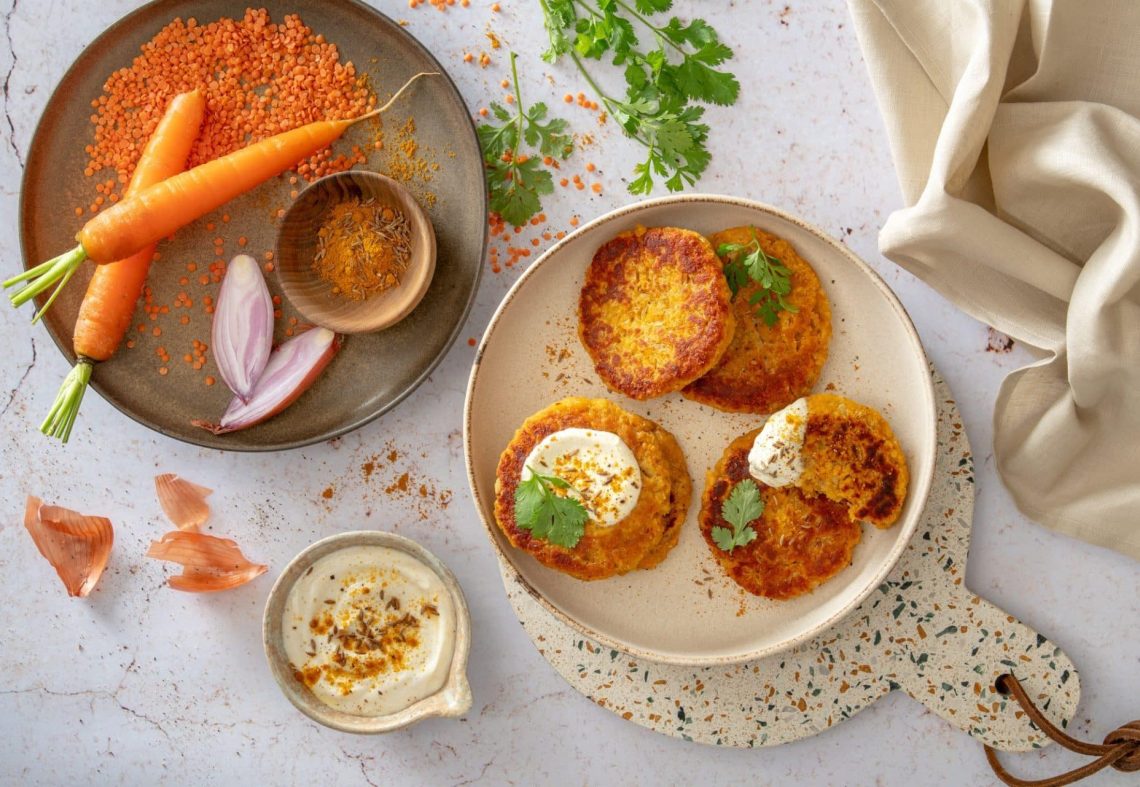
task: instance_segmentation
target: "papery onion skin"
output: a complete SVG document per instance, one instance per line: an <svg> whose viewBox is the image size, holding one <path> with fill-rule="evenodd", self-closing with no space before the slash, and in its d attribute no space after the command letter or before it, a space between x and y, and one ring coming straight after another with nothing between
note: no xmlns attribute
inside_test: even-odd
<svg viewBox="0 0 1140 787"><path fill-rule="evenodd" d="M107 564L113 543L113 528L111 522L103 517L83 515L66 508L44 504L40 498L31 495L27 497L24 523L37 548L54 568L71 597L86 597L94 588Z"/></svg>
<svg viewBox="0 0 1140 787"><path fill-rule="evenodd" d="M215 307L212 325L213 354L222 380L242 402L247 402L268 361L272 347L273 325L273 306L270 294L257 262L250 255L237 255L230 261L223 279Z"/></svg>
<svg viewBox="0 0 1140 787"><path fill-rule="evenodd" d="M167 533L158 541L152 542L145 556L183 565L183 573L169 577L168 584L172 589L188 592L216 592L240 586L265 573L268 569L267 565L254 563L246 558L233 540L200 533L179 530Z"/></svg>
<svg viewBox="0 0 1140 787"><path fill-rule="evenodd" d="M205 500L213 490L191 482L175 474L165 473L155 477L156 495L162 508L168 519L181 530L196 530L209 519L210 508Z"/></svg>
<svg viewBox="0 0 1140 787"><path fill-rule="evenodd" d="M208 430L217 435L244 429L262 422L283 411L311 386L335 355L342 344L342 338L328 329L318 327L309 330L287 341L271 354L269 362L258 381L247 403L235 396L217 424L195 419L191 424Z"/></svg>

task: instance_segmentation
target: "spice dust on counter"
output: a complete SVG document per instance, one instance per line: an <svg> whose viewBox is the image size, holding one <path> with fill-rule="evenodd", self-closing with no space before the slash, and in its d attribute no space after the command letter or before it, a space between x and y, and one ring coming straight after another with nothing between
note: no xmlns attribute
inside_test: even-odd
<svg viewBox="0 0 1140 787"><path fill-rule="evenodd" d="M381 501L390 515L394 507L421 521L425 521L448 509L454 497L453 491L442 486L438 480L423 474L417 456L389 440L379 452L365 454L350 472L328 483L326 491L333 490L340 499L346 494L358 495L366 503ZM322 503L329 504L332 494L323 495ZM420 454L419 458L426 458L426 454Z"/></svg>

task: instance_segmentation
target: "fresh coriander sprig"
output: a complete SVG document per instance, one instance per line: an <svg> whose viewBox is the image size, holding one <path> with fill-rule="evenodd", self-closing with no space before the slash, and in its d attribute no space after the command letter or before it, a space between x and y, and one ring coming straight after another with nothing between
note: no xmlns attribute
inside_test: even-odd
<svg viewBox="0 0 1140 787"><path fill-rule="evenodd" d="M517 486L515 496L515 518L519 527L529 531L536 537L567 548L574 548L582 537L589 515L584 505L576 499L556 494L552 488L567 489L571 486L563 479L553 476L543 476L528 467L532 475Z"/></svg>
<svg viewBox="0 0 1140 787"><path fill-rule="evenodd" d="M724 274L734 297L740 289L754 281L761 286L749 298L750 303L756 307L756 314L769 326L775 325L780 311L797 312L799 308L784 299L791 291L790 271L780 260L765 253L753 228L751 242L744 244L723 243L718 246L716 252L725 261Z"/></svg>
<svg viewBox="0 0 1140 787"><path fill-rule="evenodd" d="M722 517L732 525L732 529L720 526L712 528L712 538L719 549L731 553L736 547L746 545L758 537L755 531L749 524L761 516L765 507L757 485L752 479L745 479L736 484L722 505Z"/></svg>
<svg viewBox="0 0 1140 787"><path fill-rule="evenodd" d="M490 209L514 226L522 226L541 210L541 197L553 193L553 181L550 172L542 167L541 157L566 158L573 151L573 138L567 131L567 122L559 118L547 118L547 106L538 101L528 109L524 107L519 85L515 52L510 52L510 61L516 110L513 115L503 104L493 103L489 107L501 125L485 123L478 126L478 135L482 147L487 179ZM524 143L532 148L537 147L540 156L528 156L522 149Z"/></svg>
<svg viewBox="0 0 1140 787"><path fill-rule="evenodd" d="M668 190L677 191L696 182L711 161L705 145L710 128L702 122L704 107L692 106L691 101L730 105L737 100L740 85L732 73L715 69L733 56L730 48L720 42L716 30L699 18L686 24L673 16L665 26L656 25L645 15L670 10L673 0L636 0L633 7L625 0L540 0L551 46L543 56L550 63L567 54L624 132L647 148L647 159L635 166L635 178L629 183L629 192L642 195L652 190L655 176L663 177ZM623 66L627 92L622 99L602 89L585 63L586 59L598 60L611 53L613 65ZM634 22L649 30L656 46L647 50L641 49Z"/></svg>

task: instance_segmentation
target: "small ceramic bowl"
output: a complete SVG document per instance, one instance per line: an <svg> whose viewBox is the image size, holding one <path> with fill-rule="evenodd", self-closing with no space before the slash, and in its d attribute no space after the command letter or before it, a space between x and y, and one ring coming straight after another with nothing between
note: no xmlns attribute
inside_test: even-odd
<svg viewBox="0 0 1140 787"><path fill-rule="evenodd" d="M322 725L345 732L364 734L384 733L404 728L430 716L458 717L470 710L472 695L465 672L470 644L470 617L465 598L454 574L433 554L412 540L396 534L376 531L357 531L337 534L318 541L301 552L289 563L270 591L263 619L264 647L272 674L288 700L305 715ZM361 716L337 710L323 703L294 677L294 670L286 654L283 635L283 614L287 598L294 583L319 559L338 550L360 546L381 546L403 551L436 573L451 595L456 615L455 645L447 680L439 691L398 712L382 716Z"/></svg>
<svg viewBox="0 0 1140 787"><path fill-rule="evenodd" d="M436 238L430 219L409 191L393 179L371 172L349 171L324 177L307 186L298 196L284 216L277 234L275 257L278 280L286 297L308 321L343 334L374 332L394 325L413 311L427 291L434 273L436 261ZM397 209L408 218L411 228L411 253L407 268L396 286L360 301L356 301L334 294L332 285L318 277L312 269L312 262L317 250L318 232L329 210L342 200L353 199L369 200Z"/></svg>

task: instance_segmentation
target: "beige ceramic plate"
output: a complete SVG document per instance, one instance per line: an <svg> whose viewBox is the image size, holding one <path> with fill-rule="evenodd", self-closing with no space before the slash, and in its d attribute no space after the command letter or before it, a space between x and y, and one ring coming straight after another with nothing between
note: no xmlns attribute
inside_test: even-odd
<svg viewBox="0 0 1140 787"><path fill-rule="evenodd" d="M915 528L930 486L936 445L934 393L925 354L907 314L883 281L848 249L808 223L763 204L729 197L692 195L646 201L609 213L571 234L535 262L510 291L486 330L470 379L465 410L465 449L471 489L492 542L509 568L552 613L600 643L653 661L694 665L728 664L762 657L804 641L846 615L880 583L897 560ZM898 525L883 532L867 525L851 566L810 594L784 602L755 598L736 587L718 567L699 533L696 518L706 473L732 439L762 423L762 417L724 413L674 395L642 403L606 391L577 339L576 304L584 272L599 244L636 225L685 227L704 233L750 223L787 239L814 266L832 302L834 332L829 360L818 383L879 409L889 419L905 450L912 474L908 500ZM550 570L509 545L492 519L497 458L517 427L529 415L556 400L571 395L611 398L628 410L656 420L679 438L694 482L694 497L678 546L658 568L601 581L584 583Z"/></svg>

